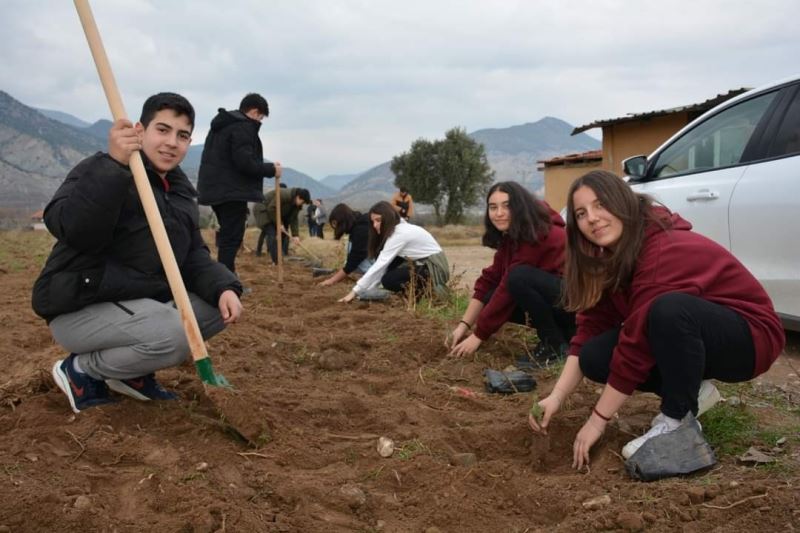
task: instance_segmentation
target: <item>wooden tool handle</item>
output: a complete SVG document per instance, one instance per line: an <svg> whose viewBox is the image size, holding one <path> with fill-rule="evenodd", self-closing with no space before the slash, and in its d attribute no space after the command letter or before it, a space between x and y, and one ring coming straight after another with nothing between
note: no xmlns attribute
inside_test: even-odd
<svg viewBox="0 0 800 533"><path fill-rule="evenodd" d="M147 176L140 153L136 151L132 155L129 163L137 190L160 257L174 300L180 313L181 319L190 347L193 359L197 361L208 357L207 351L172 249ZM89 5L88 0L73 0L82 25L114 120L127 118L120 94L97 27Z"/></svg>
<svg viewBox="0 0 800 533"><path fill-rule="evenodd" d="M281 216L281 197L280 178L276 175L274 179L275 180L276 220L276 234L277 256L278 278L278 283L283 284L283 254L282 250L283 230L283 226Z"/></svg>

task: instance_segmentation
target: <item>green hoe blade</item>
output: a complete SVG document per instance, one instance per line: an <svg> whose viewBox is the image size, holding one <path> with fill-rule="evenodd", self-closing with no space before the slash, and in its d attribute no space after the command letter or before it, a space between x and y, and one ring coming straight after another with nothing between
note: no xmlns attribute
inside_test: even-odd
<svg viewBox="0 0 800 533"><path fill-rule="evenodd" d="M223 375L215 373L210 358L206 357L195 361L196 368L202 382L214 386L232 388L232 386Z"/></svg>

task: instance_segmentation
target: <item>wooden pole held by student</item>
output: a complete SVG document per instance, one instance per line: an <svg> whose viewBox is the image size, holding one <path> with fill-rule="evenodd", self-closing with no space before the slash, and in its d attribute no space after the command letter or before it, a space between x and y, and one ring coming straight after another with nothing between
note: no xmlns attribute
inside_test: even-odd
<svg viewBox="0 0 800 533"><path fill-rule="evenodd" d="M276 226L275 231L275 235L277 250L277 257L278 279L279 286L282 286L284 278L283 277L283 247L282 242L284 237L283 234L283 226L281 216L281 197L280 178L276 175L274 179L275 181Z"/></svg>

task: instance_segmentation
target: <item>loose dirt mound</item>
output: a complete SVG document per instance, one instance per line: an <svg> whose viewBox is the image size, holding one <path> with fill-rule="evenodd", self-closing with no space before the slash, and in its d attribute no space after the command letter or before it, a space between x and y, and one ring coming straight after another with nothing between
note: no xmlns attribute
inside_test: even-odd
<svg viewBox="0 0 800 533"><path fill-rule="evenodd" d="M49 375L51 364L64 353L51 339L45 324L30 311L30 289L42 263L48 239L37 232L1 236L0 275L4 332L0 355L4 376L0 381L0 485L0 531L430 531L561 531L606 530L766 531L800 529L800 491L795 469L769 470L740 466L727 456L711 473L647 484L630 481L616 452L630 437L646 426L658 402L653 396L635 395L592 454L591 471L578 473L570 469L572 441L596 399L595 385L584 385L557 419L548 438L534 436L527 427L528 395L499 396L484 394L481 378L484 367L504 368L523 347L511 337L487 343L476 360L450 360L442 343L448 324L406 311L402 302L337 304L347 287L317 288L307 268L289 263L282 291L276 284L276 269L249 255L241 257L240 276L254 291L244 299L245 319L209 343L214 365L236 388L223 394L219 411L205 393L191 365L160 373L160 380L182 397L178 402L140 403L129 399L74 415ZM251 423L259 437L253 447L228 430L229 421ZM394 455L383 459L375 449L380 435L395 442ZM540 395L552 388L553 372L538 372ZM607 494L611 501L588 510L583 502Z"/></svg>

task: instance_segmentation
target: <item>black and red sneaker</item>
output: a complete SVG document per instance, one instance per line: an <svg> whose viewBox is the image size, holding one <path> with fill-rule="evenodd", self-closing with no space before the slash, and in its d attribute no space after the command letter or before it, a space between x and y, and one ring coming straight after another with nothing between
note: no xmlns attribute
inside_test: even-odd
<svg viewBox="0 0 800 533"><path fill-rule="evenodd" d="M68 398L72 409L76 413L94 406L116 402L109 395L105 381L95 379L87 374L78 372L73 368L73 360L76 354L71 354L66 359L56 361L52 369L52 373L55 382Z"/></svg>

